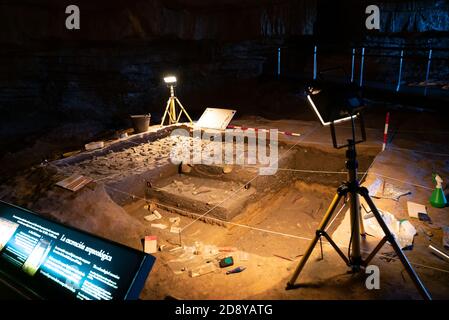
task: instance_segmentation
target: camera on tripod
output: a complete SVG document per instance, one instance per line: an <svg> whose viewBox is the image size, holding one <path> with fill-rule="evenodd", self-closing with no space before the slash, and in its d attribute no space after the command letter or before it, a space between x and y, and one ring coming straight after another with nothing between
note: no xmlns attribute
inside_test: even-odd
<svg viewBox="0 0 449 320"><path fill-rule="evenodd" d="M366 268L370 262L386 242L390 243L416 287L424 299L430 300L431 296L402 251L374 203L370 197L367 188L360 186L357 174L358 164L356 150L356 144L366 141L366 135L362 112L365 107L363 101L356 88L351 85L340 87L320 84L316 82L306 86L307 100L323 126L330 126L333 144L336 149L346 148L346 167L348 175L347 181L340 185L317 230L314 237L299 263L287 285L287 289L292 289L296 287L295 283L319 240L321 248L321 252L323 256L322 240L323 236L353 272L359 272L362 268ZM343 252L327 232L326 229L338 205L344 199L348 199L350 218L350 228L351 232L347 255ZM362 257L361 238L365 233L361 215L360 196L366 202L385 235L370 254L366 257ZM351 121L351 138L347 139L347 144L339 145L337 141L335 124L341 123ZM356 120L360 122L361 139L356 140L355 125Z"/></svg>
<svg viewBox="0 0 449 320"><path fill-rule="evenodd" d="M352 130L352 142L356 144L366 141L366 134L362 111L366 108L364 101L358 89L355 85L338 86L316 81L305 86L305 91L308 102L323 126L330 126L333 145L337 150L348 146L348 144L339 145L337 141L335 125L344 122L350 122ZM358 121L360 129L360 139L356 140L356 132L355 134L356 121Z"/></svg>

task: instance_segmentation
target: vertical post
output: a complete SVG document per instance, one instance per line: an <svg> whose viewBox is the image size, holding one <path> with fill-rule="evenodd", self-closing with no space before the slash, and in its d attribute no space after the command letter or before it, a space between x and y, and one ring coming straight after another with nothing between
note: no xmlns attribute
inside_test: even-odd
<svg viewBox="0 0 449 320"><path fill-rule="evenodd" d="M425 85L424 94L425 95L427 95L427 86L429 78L431 64L432 54L432 49L429 50L428 61L426 75Z"/></svg>
<svg viewBox="0 0 449 320"><path fill-rule="evenodd" d="M176 117L175 102L175 98L174 100L175 95L174 86L172 85L170 85L170 104L169 119L169 123L170 125L174 123L176 123L177 115Z"/></svg>
<svg viewBox="0 0 449 320"><path fill-rule="evenodd" d="M314 57L313 74L313 80L316 80L317 76L317 47L315 44L314 49Z"/></svg>
<svg viewBox="0 0 449 320"><path fill-rule="evenodd" d="M399 69L398 80L396 90L396 92L399 92L401 84L402 71L403 59L403 52L404 54L403 50L401 50L400 55L400 60Z"/></svg>
<svg viewBox="0 0 449 320"><path fill-rule="evenodd" d="M353 83L354 81L354 75L355 69L354 71L355 63L355 48L353 48L352 51L352 65L351 74L351 78L350 82Z"/></svg>
<svg viewBox="0 0 449 320"><path fill-rule="evenodd" d="M384 132L383 140L382 151L384 151L386 147L388 134L389 122L389 116L390 116L389 112L387 112L386 117Z"/></svg>
<svg viewBox="0 0 449 320"><path fill-rule="evenodd" d="M281 50L280 46L277 50L277 76L279 79L281 72Z"/></svg>
<svg viewBox="0 0 449 320"><path fill-rule="evenodd" d="M351 236L352 240L351 244L350 261L352 267L358 269L361 263L361 255L360 218L361 220L360 209L359 195L356 190L359 188L359 184L357 175L358 163L356 159L356 154L355 143L352 139L348 141L348 148L346 152L347 157L346 166L348 171L349 193L351 232L352 232ZM355 136L354 121L352 118L352 123L353 137Z"/></svg>
<svg viewBox="0 0 449 320"><path fill-rule="evenodd" d="M169 124L173 124L177 122L176 120L177 118L175 106L175 99L173 98L171 98L171 120Z"/></svg>
<svg viewBox="0 0 449 320"><path fill-rule="evenodd" d="M359 86L362 87L363 83L363 78L364 64L365 52L365 48L362 48L361 58L360 73Z"/></svg>

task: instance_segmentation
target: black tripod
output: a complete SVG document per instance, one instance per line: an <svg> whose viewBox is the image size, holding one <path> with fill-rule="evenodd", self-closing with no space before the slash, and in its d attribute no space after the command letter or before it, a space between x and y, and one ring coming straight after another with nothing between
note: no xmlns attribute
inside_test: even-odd
<svg viewBox="0 0 449 320"><path fill-rule="evenodd" d="M347 147L346 156L346 168L348 172L348 181L339 186L336 193L319 226L314 237L287 285L287 289L296 288L295 283L298 277L305 265L318 241L321 243L321 237L325 237L346 264L355 272L360 271L361 267L366 267L372 259L387 241L391 244L397 255L420 293L424 299L431 300L430 295L399 246L372 200L367 189L360 186L357 177L358 164L355 145L366 140L366 135L363 123L363 120L359 114L361 124L362 140L358 141L355 140L355 131L354 116L352 119L352 139L348 140L348 144L341 146L337 146L334 123L331 124L331 130L334 147L338 149ZM350 253L347 258L345 255L325 230L337 207L340 201L349 196L351 228ZM360 242L360 236L364 233L360 210L359 195L364 198L385 235L372 252L364 260L361 255Z"/></svg>

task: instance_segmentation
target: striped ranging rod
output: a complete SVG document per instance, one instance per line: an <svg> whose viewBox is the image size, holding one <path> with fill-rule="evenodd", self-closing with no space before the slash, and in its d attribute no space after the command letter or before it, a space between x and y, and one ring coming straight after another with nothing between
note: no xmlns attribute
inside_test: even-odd
<svg viewBox="0 0 449 320"><path fill-rule="evenodd" d="M387 111L386 118L384 132L383 143L382 147L382 151L384 151L386 147L387 141L388 131L389 123L389 119L390 113L388 112Z"/></svg>
<svg viewBox="0 0 449 320"><path fill-rule="evenodd" d="M239 126L229 125L228 124L227 129L239 129L243 131L248 130L253 130L257 132L260 131L265 132L269 132L269 129L259 128L247 127ZM288 136L294 136L298 137L302 135L300 134L287 131L278 131L279 134L282 134Z"/></svg>

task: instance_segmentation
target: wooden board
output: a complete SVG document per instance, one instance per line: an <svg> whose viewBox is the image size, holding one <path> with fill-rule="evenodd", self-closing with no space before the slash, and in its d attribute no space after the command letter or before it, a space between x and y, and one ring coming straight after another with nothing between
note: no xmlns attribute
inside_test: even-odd
<svg viewBox="0 0 449 320"><path fill-rule="evenodd" d="M207 108L203 113L200 118L197 122L195 126L199 128L204 128L220 130L225 130L228 125L234 116L237 110L224 109L218 108Z"/></svg>
<svg viewBox="0 0 449 320"><path fill-rule="evenodd" d="M93 181L93 179L91 178L80 175L75 174L67 178L56 183L56 185L74 192L78 191L80 189L89 183Z"/></svg>

